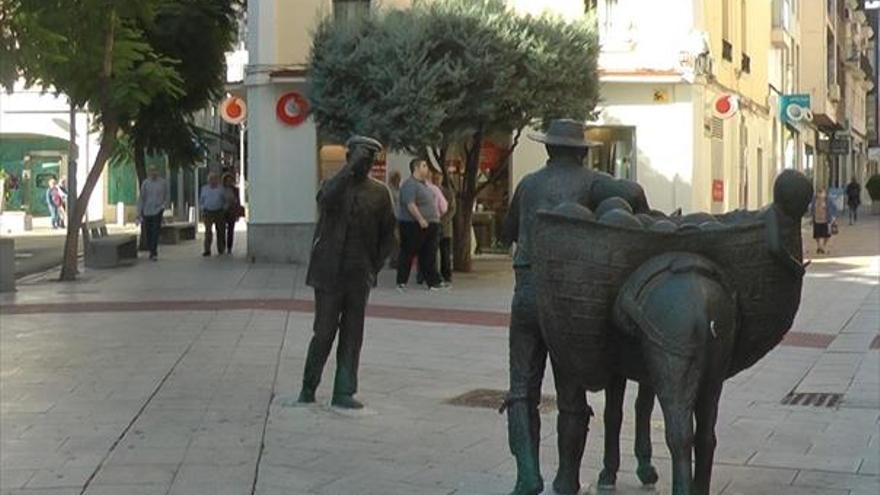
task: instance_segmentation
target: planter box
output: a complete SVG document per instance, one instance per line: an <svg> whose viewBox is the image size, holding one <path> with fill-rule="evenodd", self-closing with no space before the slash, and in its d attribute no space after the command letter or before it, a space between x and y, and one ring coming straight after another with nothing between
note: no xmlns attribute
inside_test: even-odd
<svg viewBox="0 0 880 495"><path fill-rule="evenodd" d="M33 227L31 215L20 211L5 211L0 216L0 231L4 234L14 234L32 230Z"/></svg>

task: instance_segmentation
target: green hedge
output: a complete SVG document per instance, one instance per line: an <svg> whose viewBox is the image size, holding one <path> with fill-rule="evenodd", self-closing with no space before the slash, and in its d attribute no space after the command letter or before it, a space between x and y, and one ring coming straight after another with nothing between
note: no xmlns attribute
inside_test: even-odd
<svg viewBox="0 0 880 495"><path fill-rule="evenodd" d="M866 184L866 188L868 193L872 200L876 201L880 200L880 174L875 174L869 178Z"/></svg>

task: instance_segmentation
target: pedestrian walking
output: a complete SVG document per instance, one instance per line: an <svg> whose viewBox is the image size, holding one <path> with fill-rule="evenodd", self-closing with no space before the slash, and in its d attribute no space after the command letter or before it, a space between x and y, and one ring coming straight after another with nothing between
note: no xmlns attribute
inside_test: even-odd
<svg viewBox="0 0 880 495"><path fill-rule="evenodd" d="M240 202L239 189L235 184L235 180L232 174L226 173L223 177L222 181L225 192L227 208L225 214L226 253L231 255L233 247L235 225L239 219L244 216L244 209Z"/></svg>
<svg viewBox="0 0 880 495"><path fill-rule="evenodd" d="M50 215L52 229L65 228L65 223L61 214L63 205L66 197L63 192L58 186L55 177L48 180L45 196L45 199Z"/></svg>
<svg viewBox="0 0 880 495"><path fill-rule="evenodd" d="M434 196L435 200L435 205L440 216L437 222L430 222L435 224L430 230L436 237L436 241L433 239L429 240L432 244L436 242L438 249L442 236L442 218L446 215L448 208L448 202L436 179L439 174L442 180L441 172L431 165L430 176L425 185L430 189ZM425 271L420 264L417 276L417 282L420 286L426 280ZM441 281L440 285L445 287L446 283ZM436 268L436 260L435 262L435 270Z"/></svg>
<svg viewBox="0 0 880 495"><path fill-rule="evenodd" d="M823 187L816 194L810 207L813 226L813 237L816 242L816 253L820 254L831 253L827 246L829 240L837 227L836 225L837 209L832 199L827 193L827 188Z"/></svg>
<svg viewBox="0 0 880 495"><path fill-rule="evenodd" d="M440 273L445 284L450 286L452 282L452 249L453 227L453 220L457 210L457 200L453 191L449 186L443 184L443 174L434 172L434 182L440 189L447 203L447 208L445 213L441 215L440 222L441 226L440 231L439 251L440 261Z"/></svg>
<svg viewBox="0 0 880 495"><path fill-rule="evenodd" d="M66 223L66 219L68 218L67 209L67 202L68 196L67 181L66 177L62 177L59 181L57 186L61 194L62 199L61 203L58 207L58 213L59 217L62 227L64 227Z"/></svg>
<svg viewBox="0 0 880 495"><path fill-rule="evenodd" d="M160 235L163 213L168 200L167 191L167 184L164 178L160 176L157 167L151 167L148 171L148 176L141 186L137 204L138 217L144 226L144 232L146 240L146 246L149 251L149 259L156 262L158 255L158 244Z"/></svg>
<svg viewBox="0 0 880 495"><path fill-rule="evenodd" d="M313 330L304 369L302 387L297 403L313 403L323 369L338 332L339 336L336 356L337 364L331 404L340 408L359 409L364 405L354 397L357 391L357 375L364 328L365 310L371 288L375 286L378 273L390 251L395 221L389 191L383 183L369 177L376 155L383 148L379 142L368 137L356 136L347 142L346 165L335 175L323 184L317 195L319 218L314 237L306 283L314 288L315 314Z"/></svg>
<svg viewBox="0 0 880 495"><path fill-rule="evenodd" d="M411 176L402 183L400 191L399 224L401 244L397 267L397 290L405 291L409 278L413 260L417 255L419 264L423 269L429 289L440 289L441 281L436 266L439 220L440 216L436 196L426 184L429 179L430 170L426 161L414 158L410 163Z"/></svg>
<svg viewBox="0 0 880 495"><path fill-rule="evenodd" d="M845 192L847 199L847 203L849 214L849 225L854 225L857 221L858 213L858 209L861 203L861 186L858 182L855 177L852 177L851 181L846 187Z"/></svg>
<svg viewBox="0 0 880 495"><path fill-rule="evenodd" d="M225 235L227 202L226 190L222 187L218 174L211 172L208 176L208 183L202 187L199 199L199 204L205 229L203 257L211 256L211 247L214 236L216 230L216 245L217 253L222 255L225 251L226 239Z"/></svg>

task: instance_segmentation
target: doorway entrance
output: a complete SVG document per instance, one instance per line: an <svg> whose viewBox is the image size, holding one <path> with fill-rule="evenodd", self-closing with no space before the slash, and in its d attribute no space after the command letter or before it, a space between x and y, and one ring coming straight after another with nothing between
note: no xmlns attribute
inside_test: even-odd
<svg viewBox="0 0 880 495"><path fill-rule="evenodd" d="M589 159L591 168L605 172L615 177L633 180L637 179L637 166L636 130L635 126L592 126L587 128L587 139L593 141L601 143L601 145L590 149Z"/></svg>

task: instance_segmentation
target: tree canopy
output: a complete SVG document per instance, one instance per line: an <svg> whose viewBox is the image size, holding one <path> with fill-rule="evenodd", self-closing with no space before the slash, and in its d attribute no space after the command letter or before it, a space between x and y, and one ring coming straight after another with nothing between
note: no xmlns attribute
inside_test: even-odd
<svg viewBox="0 0 880 495"><path fill-rule="evenodd" d="M502 0L440 0L432 2L418 2L409 10L384 10L362 19L344 20L328 18L319 24L314 37L309 64L313 113L322 135L342 141L352 133L368 134L381 140L388 148L435 159L441 166L452 147L463 146L466 162L459 192L459 212L456 224L456 265L468 270L471 209L479 192L500 176L504 166L478 184L480 149L488 134L513 134L512 145L499 159L504 165L525 126L542 127L558 116L584 120L590 117L599 99L597 61L599 48L595 25L590 18L570 23L548 14L542 16L518 15Z"/></svg>
<svg viewBox="0 0 880 495"><path fill-rule="evenodd" d="M561 116L587 119L598 101L597 57L599 44L591 21L569 23L548 14L540 17L516 15L502 0L443 0L435 2L418 2L412 9L384 11L363 19L345 21L329 18L317 26L310 59L311 93L314 116L323 133L342 139L354 132L373 134L393 149L423 152L427 148L466 138L481 128L485 131L514 131L527 125Z"/></svg>
<svg viewBox="0 0 880 495"><path fill-rule="evenodd" d="M139 181L145 178L144 157L145 152L165 153L174 164L190 164L196 161L198 154L197 142L199 138L197 130L191 122L191 116L222 96L226 80L225 54L234 40L237 25L236 16L237 9L242 7L239 0L190 0L186 1L167 1L160 6L155 17L143 27L146 38L156 52L176 62L176 69L181 79L182 95L164 93L157 95L141 108L137 118L123 128L130 137Z"/></svg>
<svg viewBox="0 0 880 495"><path fill-rule="evenodd" d="M180 14L197 6L226 5L226 0L4 0L0 4L0 84L11 90L17 79L23 78L26 84L65 94L74 106L88 109L95 117L102 131L99 149L76 203L74 214L68 228L61 278L68 281L76 277L78 231L90 197L108 159L113 153L120 129L129 129L154 104L174 104L184 109L187 102L205 101L199 91L213 92L217 86L209 83L218 73L191 74L178 56L181 44L192 44L195 49L208 50L202 42L209 44L216 40L170 22L177 18L182 24L192 20ZM176 33L177 39L163 34L166 29ZM182 74L192 78L192 84L188 84ZM225 50L224 45L213 49Z"/></svg>

